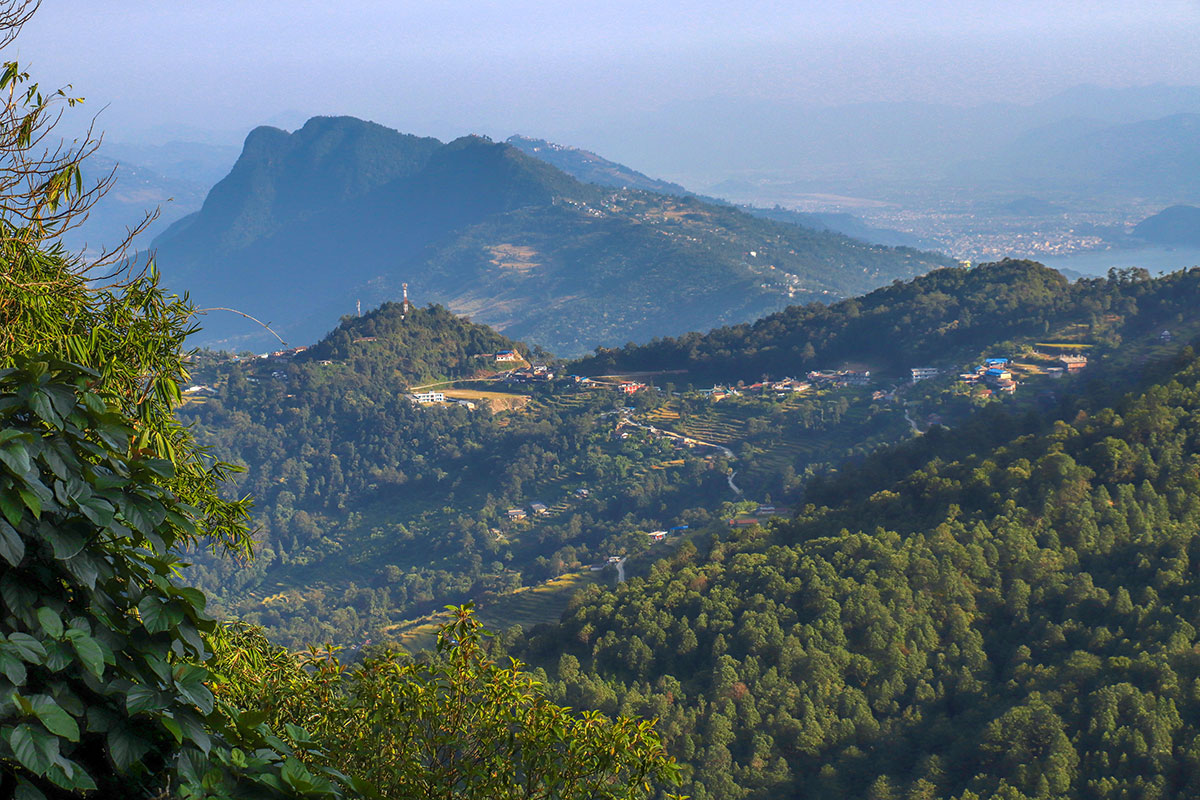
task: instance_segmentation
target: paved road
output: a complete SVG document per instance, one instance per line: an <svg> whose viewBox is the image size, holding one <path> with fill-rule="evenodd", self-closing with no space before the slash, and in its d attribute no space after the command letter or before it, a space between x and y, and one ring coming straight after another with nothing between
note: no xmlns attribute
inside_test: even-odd
<svg viewBox="0 0 1200 800"><path fill-rule="evenodd" d="M727 477L728 483L730 487L739 497L743 495L742 491L734 482L734 477L737 473L737 470L732 470Z"/></svg>
<svg viewBox="0 0 1200 800"><path fill-rule="evenodd" d="M904 406L904 416L910 425L913 431L917 435L922 435L923 433L919 428L916 422L910 416L907 402Z"/></svg>
<svg viewBox="0 0 1200 800"><path fill-rule="evenodd" d="M616 567L618 575L618 583L622 583L626 580L625 575L625 567L626 557L622 557L616 564Z"/></svg>

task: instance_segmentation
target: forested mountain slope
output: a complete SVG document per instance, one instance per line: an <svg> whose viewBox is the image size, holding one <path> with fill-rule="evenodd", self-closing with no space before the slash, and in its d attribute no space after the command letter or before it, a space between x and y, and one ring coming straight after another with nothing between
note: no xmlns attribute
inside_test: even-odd
<svg viewBox="0 0 1200 800"><path fill-rule="evenodd" d="M1163 326L1181 336L1196 328L1193 311L1200 295L1200 273L1180 273L1155 280L1140 274L1117 275L1069 290L1055 272L1009 263L948 276L973 275L970 294L928 279L908 287L908 304L962 307L975 295L1001 300L1010 291L1012 327L986 325L937 354L943 366L971 365L999 348L1010 355L1065 332L1090 353L1083 378L1034 377L1014 395L985 399L953 382L954 373L894 392L885 371L875 384L778 394L762 388L722 400L687 389L688 373L658 376L660 387L620 392L620 380L582 384L563 377L512 383L493 354L506 349L537 359L525 346L437 307L409 309L395 303L344 322L320 343L297 356L221 363L210 353L196 365L196 381L206 385L181 412L205 444L248 468L228 487L232 495L255 495L260 555L251 566L199 556L194 574L222 610L265 624L280 642L388 640L404 621L450 602L506 596L519 589L540 590L548 580L589 582L598 578L587 567L626 554L644 565L656 557L647 534L688 524L696 536L761 503L795 504L811 478L913 435L914 422L935 413L949 425L996 406L1036 414L1079 379L1116 387L1157 347ZM417 405L405 395L418 385L450 394L447 404ZM543 606L536 617L500 617L499 624L556 620L566 599ZM862 359L893 353L887 335L864 335Z"/></svg>
<svg viewBox="0 0 1200 800"><path fill-rule="evenodd" d="M398 299L402 282L423 302L435 301L519 338L565 354L580 354L595 347L755 318L784 306L791 297L834 298L856 294L896 278L907 278L949 262L940 255L869 245L840 235L752 217L736 209L686 198L588 185L509 145L470 135L449 143L409 136L351 118L315 118L293 134L266 127L254 130L230 175L213 188L200 211L176 223L154 241L158 262L171 287L191 292L201 307L232 307L268 322L293 344L311 341L324 333L359 300L371 305ZM242 318L213 311L200 340L231 348L268 346L269 335Z"/></svg>
<svg viewBox="0 0 1200 800"><path fill-rule="evenodd" d="M688 791L696 798L838 797L891 798L1185 798L1199 793L1200 637L1195 626L1200 604L1200 361L1189 347L1167 364L1146 364L1142 384L1107 408L1105 381L1059 406L1060 418L985 416L947 435L933 434L909 445L911 470L849 470L834 490L816 491L794 520L736 533L705 551L687 550L613 591L588 590L560 626L534 635L523 652L545 659L565 704L634 711L656 716L675 753L692 765Z"/></svg>
<svg viewBox="0 0 1200 800"><path fill-rule="evenodd" d="M1058 272L1031 261L1007 260L970 269L952 268L937 270L908 282L897 282L862 296L827 305L816 303L791 307L756 321L617 349L601 349L573 365L584 375L635 370L687 369L694 378L713 380L757 379L765 373L775 376L789 375L850 360L874 362L895 376L918 364L1001 343L1012 336L1038 334L1069 320L1094 321L1102 311L1120 311L1121 281L1133 279L1134 273L1116 280L1092 279L1071 283Z"/></svg>
<svg viewBox="0 0 1200 800"><path fill-rule="evenodd" d="M392 303L358 318L348 318L320 343L293 358L216 363L216 356L202 353L194 374L207 385L180 413L204 443L249 470L232 478L229 493L257 499L258 557L248 565L199 553L191 575L212 594L215 607L267 626L276 640L294 646L313 641L351 642L379 636L385 627L452 602L509 590L580 570L612 553L645 549L644 531L708 516L695 495L721 496L725 476L700 454L678 454L668 443L642 437L626 440L613 436L614 409L631 401L614 391L552 393L547 383L515 390L496 380L495 352L510 349L530 357L527 347L435 307L407 311ZM443 390L446 378L464 378L476 408L453 404L418 405L406 395L420 384ZM508 520L508 508L535 502L555 507L535 522ZM519 410L492 413L487 398L510 402ZM583 486L591 496L574 495Z"/></svg>

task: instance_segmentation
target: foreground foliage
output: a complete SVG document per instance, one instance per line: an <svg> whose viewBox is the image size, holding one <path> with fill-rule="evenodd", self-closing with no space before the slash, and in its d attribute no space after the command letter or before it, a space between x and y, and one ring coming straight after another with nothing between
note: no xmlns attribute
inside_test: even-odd
<svg viewBox="0 0 1200 800"><path fill-rule="evenodd" d="M265 727L248 723L232 710L221 713L207 684L211 675L201 664L208 654L203 635L213 624L203 613L205 598L199 591L179 585L174 576L179 566L172 553L180 541L195 536L194 509L182 505L170 491L175 474L168 460L125 452L137 435L119 410L86 388L101 376L64 363L41 361L0 372L0 588L4 608L0 630L0 786L29 799L60 790L135 797L170 790L186 797L272 796L338 796L338 774L314 775Z"/></svg>
<svg viewBox="0 0 1200 800"><path fill-rule="evenodd" d="M313 756L317 763L330 764L369 781L383 796L398 798L505 798L617 799L648 797L653 786L677 782L678 768L667 755L650 722L623 717L611 721L595 710L578 714L549 701L542 686L515 661L503 664L489 656L482 628L469 607L455 608L455 620L440 630L436 656L415 660L389 652L352 668L340 662L332 651L311 651L304 661L269 643L258 629L234 624L218 634L217 656L212 665L223 675L217 693L240 707L256 709L272 726L288 732L299 746L309 741L300 723L325 747L325 757Z"/></svg>

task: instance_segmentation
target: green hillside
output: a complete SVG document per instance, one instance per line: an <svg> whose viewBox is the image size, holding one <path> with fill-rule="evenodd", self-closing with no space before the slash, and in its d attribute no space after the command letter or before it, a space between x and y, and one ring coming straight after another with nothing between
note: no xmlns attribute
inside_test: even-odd
<svg viewBox="0 0 1200 800"><path fill-rule="evenodd" d="M808 370L831 367L847 361L865 361L889 377L904 377L910 367L951 359L1016 336L1037 335L1068 320L1096 323L1104 311L1120 311L1121 282L1147 276L1134 271L1113 280L1089 279L1072 284L1058 272L1031 261L1007 260L970 269L954 268L936 270L909 282L898 282L862 296L827 305L820 304L796 305L756 321L618 349L603 349L573 366L584 374L647 370L686 369L694 380L758 379L765 373L773 376L798 375Z"/></svg>
<svg viewBox="0 0 1200 800"><path fill-rule="evenodd" d="M249 566L198 555L195 575L222 610L265 624L280 642L386 640L409 628L408 622L451 602L475 599L498 620L525 624L552 619L565 607L567 593L537 590L538 614L503 598L626 554L631 574L663 553L651 547L648 533L687 524L690 531L722 530L729 516L752 514L758 504L797 505L817 477L838 475L848 462L885 472L908 469L864 459L879 447L911 438L937 421L957 427L981 411L1040 416L1079 381L1117 388L1172 345L1158 335L1167 326L1180 338L1200 333L1192 308L1200 297L1200 274L1181 273L1154 280L1139 274L1117 275L1075 290L1038 265L980 267L967 287L1010 291L1010 315L1020 326L981 329L952 348L938 351L944 375L911 387L888 371L893 346L886 336L864 337L853 361L870 365L881 376L863 386L817 385L795 394L750 386L722 399L696 391L687 372L630 378L658 384L628 395L618 391L621 377L588 383L506 375L518 362L496 363L493 353L505 348L533 357L522 345L435 307L402 312L396 303L349 319L316 346L294 357L226 361L204 354L194 373L200 386L182 412L204 444L249 468L229 485L230 493L256 497L261 555ZM955 376L997 351L1010 355L1022 384L1014 396L986 396ZM1081 377L1052 379L1040 365L1038 349L1088 353L1089 365ZM940 284L923 279L907 285L909 304L932 292L938 306L961 305L974 294L933 292ZM405 395L417 385L445 393L447 402L417 405ZM834 306L850 325L854 308ZM678 532L662 546L679 546Z"/></svg>
<svg viewBox="0 0 1200 800"><path fill-rule="evenodd" d="M891 469L846 470L839 482L813 494L796 519L729 535L705 550L685 550L615 590L588 589L557 628L543 629L518 650L548 667L560 703L655 716L674 753L690 766L686 792L697 798L1179 798L1196 796L1200 708L1197 615L1200 508L1200 359L1176 345L1173 359L1144 362L1140 378L1115 364L1048 415L985 415L946 434L931 435L884 454ZM1114 381L1137 387L1107 405Z"/></svg>
<svg viewBox="0 0 1200 800"><path fill-rule="evenodd" d="M342 370L362 381L379 381L391 387L404 387L445 378L463 378L495 372L494 354L510 349L527 359L530 355L528 348L484 326L471 323L439 306L417 307L400 303L387 303L362 315L346 317L339 326L300 356L301 363L332 361Z"/></svg>
<svg viewBox="0 0 1200 800"><path fill-rule="evenodd" d="M754 217L734 208L634 189L604 188L585 183L509 145L470 135L445 145L349 118L315 118L293 134L265 127L253 131L230 175L213 188L200 211L176 223L154 241L158 262L171 287L191 292L201 307L232 307L265 321L292 343L313 341L360 301L373 305L398 299L403 282L421 302L437 302L511 335L565 354L760 317L798 298L826 300L856 294L897 278L908 278L949 262L935 254L869 245L840 235ZM207 317L203 342L233 349L269 347L269 335L243 318L214 311Z"/></svg>

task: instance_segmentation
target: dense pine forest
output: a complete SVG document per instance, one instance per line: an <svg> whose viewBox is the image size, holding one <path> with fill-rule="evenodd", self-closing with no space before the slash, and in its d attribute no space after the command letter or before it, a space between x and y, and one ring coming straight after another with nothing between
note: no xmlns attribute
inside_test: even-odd
<svg viewBox="0 0 1200 800"><path fill-rule="evenodd" d="M522 650L547 664L562 703L656 716L672 751L689 765L687 791L697 798L775 797L1118 798L1185 797L1197 794L1200 643L1196 629L1200 514L1200 361L1188 347L1155 377L1109 406L1075 397L1065 418L1027 421L992 417L914 443L912 471L849 470L835 487L817 491L795 519L730 535L703 551L688 548L614 591L591 590L576 600L561 626L533 634Z"/></svg>

